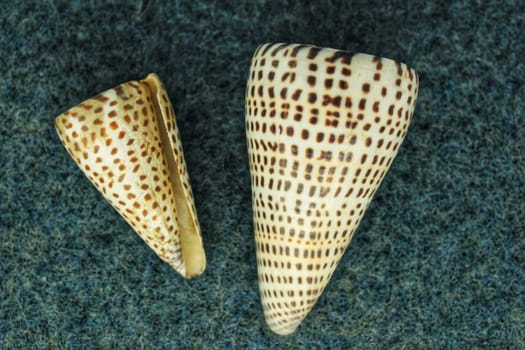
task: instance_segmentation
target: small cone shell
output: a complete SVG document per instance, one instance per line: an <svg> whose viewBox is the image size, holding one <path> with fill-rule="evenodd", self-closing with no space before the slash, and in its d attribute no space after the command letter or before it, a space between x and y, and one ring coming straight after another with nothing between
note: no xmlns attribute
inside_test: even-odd
<svg viewBox="0 0 525 350"><path fill-rule="evenodd" d="M161 259L169 264L184 277L189 278L202 274L206 264L198 220L174 113L164 86L155 74L150 74L145 80L131 81L104 92L72 108L55 119L55 127L68 152L95 186Z"/></svg>
<svg viewBox="0 0 525 350"><path fill-rule="evenodd" d="M414 70L404 64L378 57L304 45L264 44L258 48L253 57L246 92L246 126L252 188L253 211L260 294L267 323L274 332L285 335L293 332L310 311L325 288L399 148L405 136L412 117L418 89L418 78Z"/></svg>

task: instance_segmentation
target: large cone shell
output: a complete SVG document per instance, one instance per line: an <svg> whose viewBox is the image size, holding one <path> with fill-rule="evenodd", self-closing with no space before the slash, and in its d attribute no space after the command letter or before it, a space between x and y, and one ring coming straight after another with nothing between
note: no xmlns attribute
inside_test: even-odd
<svg viewBox="0 0 525 350"><path fill-rule="evenodd" d="M246 93L246 124L252 188L253 210L260 294L267 323L274 332L284 335L293 332L315 304L331 277L362 217L405 137L413 112L418 89L418 79L415 71L404 64L378 57L304 45L266 44L258 48L253 58Z"/></svg>
<svg viewBox="0 0 525 350"><path fill-rule="evenodd" d="M159 257L169 264L183 276L189 278L201 274L205 267L205 258L197 216L174 112L164 87L155 74L150 74L145 80L128 82L100 94L72 108L58 117L55 122L56 129L68 152L89 179Z"/></svg>

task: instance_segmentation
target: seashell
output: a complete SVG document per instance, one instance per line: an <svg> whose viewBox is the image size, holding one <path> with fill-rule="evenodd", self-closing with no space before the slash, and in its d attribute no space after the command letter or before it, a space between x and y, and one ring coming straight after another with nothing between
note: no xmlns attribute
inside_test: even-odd
<svg viewBox="0 0 525 350"><path fill-rule="evenodd" d="M206 262L197 215L174 112L163 84L156 74L150 74L144 80L127 82L87 100L72 108L56 118L55 126L62 142L71 156L95 186L160 258L173 267L178 273L187 278L195 277L204 271Z"/></svg>
<svg viewBox="0 0 525 350"><path fill-rule="evenodd" d="M263 44L257 49L252 59L246 94L246 127L252 189L253 213L260 295L267 323L274 332L283 335L292 333L309 313L327 285L385 174L389 168L405 136L413 114L418 88L418 78L415 71L406 65L392 60L364 54L353 54L343 51L306 45L290 44Z"/></svg>

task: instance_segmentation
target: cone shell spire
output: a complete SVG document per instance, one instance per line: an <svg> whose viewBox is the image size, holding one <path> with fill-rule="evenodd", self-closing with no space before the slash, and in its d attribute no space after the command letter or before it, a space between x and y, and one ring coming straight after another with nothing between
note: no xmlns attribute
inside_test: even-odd
<svg viewBox="0 0 525 350"><path fill-rule="evenodd" d="M128 82L106 91L72 108L56 118L55 126L60 138L71 156L95 186L161 259L169 264L184 277L189 278L199 275L204 271L206 262L197 215L174 113L164 86L156 74L151 74L143 80Z"/></svg>
<svg viewBox="0 0 525 350"><path fill-rule="evenodd" d="M257 49L253 57L246 92L246 126L252 188L253 211L260 294L267 323L274 332L285 335L293 332L311 310L325 288L360 222L363 215L403 141L413 114L418 88L418 78L414 70L406 65L392 60L364 54L351 54L344 51L297 44L264 44Z"/></svg>

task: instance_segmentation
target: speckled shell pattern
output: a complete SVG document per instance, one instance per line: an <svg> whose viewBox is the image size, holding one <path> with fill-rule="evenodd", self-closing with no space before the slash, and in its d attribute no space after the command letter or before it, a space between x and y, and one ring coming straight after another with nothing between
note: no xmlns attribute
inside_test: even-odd
<svg viewBox="0 0 525 350"><path fill-rule="evenodd" d="M327 285L373 197L399 149L412 118L418 90L418 77L413 69L402 63L366 54L352 54L344 51L297 44L264 44L257 49L253 57L246 92L246 128L252 189L253 213L260 295L267 323L274 332L283 335L292 333L309 313Z"/></svg>
<svg viewBox="0 0 525 350"><path fill-rule="evenodd" d="M55 127L68 152L89 179L104 196L160 258L169 264L183 276L189 278L199 274L204 270L205 260L197 215L182 147L173 109L163 84L154 73L143 80L127 82L83 102L57 117L55 121ZM181 239L181 220L188 222L195 242L192 254L198 256L200 268L190 274L187 270ZM180 204L187 205L189 218L180 218ZM175 184L179 185L181 193L176 193Z"/></svg>

